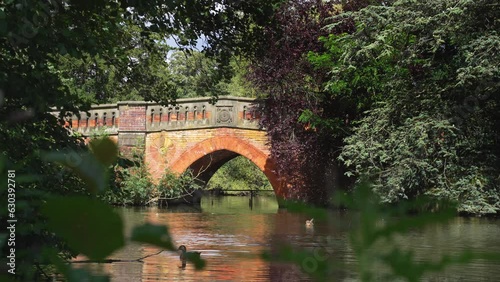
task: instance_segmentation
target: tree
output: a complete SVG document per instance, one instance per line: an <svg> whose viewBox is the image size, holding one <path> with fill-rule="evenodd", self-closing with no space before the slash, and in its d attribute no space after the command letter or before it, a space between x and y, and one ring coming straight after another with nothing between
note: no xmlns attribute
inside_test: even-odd
<svg viewBox="0 0 500 282"><path fill-rule="evenodd" d="M262 123L268 132L271 146L271 153L277 161L278 171L289 184L289 198L302 200L322 205L328 204L333 187L330 178L336 178L337 167L335 159L342 144L342 139L348 132L348 117L353 111L352 100L332 95L322 87L327 81L328 68L312 63L308 58L308 53L324 53L325 49L319 37L329 35L323 26L331 22L330 18L346 9L358 9L366 5L365 1L354 1L344 5L323 1L285 1L276 12L271 25L266 28L262 42L264 52L254 55L249 78L263 92L268 95L265 106ZM350 32L356 28L352 22L341 22L335 33Z"/></svg>
<svg viewBox="0 0 500 282"><path fill-rule="evenodd" d="M188 52L176 51L170 57L168 67L168 71L177 90L177 97L181 98L190 97L200 97L207 96L216 97L224 95L251 97L256 97L256 92L250 83L244 77L247 72L247 64L241 56L233 56L227 66L220 66L215 59L208 57L203 52L193 51ZM227 77L222 76L223 72Z"/></svg>
<svg viewBox="0 0 500 282"><path fill-rule="evenodd" d="M169 103L176 93L169 93L171 80L164 71L165 53L171 49L163 43L172 36L177 38L182 48L193 46L201 35L206 37L210 47L204 51L214 57L221 67L228 64L232 51L245 52L253 47L252 39L256 39L272 10L275 1L150 1L103 1L61 0L40 1L30 0L8 0L0 3L0 126L0 141L10 147L2 147L1 174L6 177L7 169L15 168L18 176L26 180L18 191L19 205L17 212L19 222L38 222L32 228L26 225L26 230L20 231L18 240L27 243L23 248L26 252L17 254L18 269L23 271L20 280L33 281L33 268L42 256L40 246L47 244L66 254L68 249L47 230L39 208L50 196L83 192L81 181L74 177L66 177L67 171L61 166L43 163L41 152L66 150L70 153L86 149L79 138L71 135L48 113L53 107L60 111L61 117L89 109L91 103L108 101L116 96L128 97L126 91L135 90L131 85L141 86L129 96ZM32 174L44 180L40 182L26 179ZM2 196L7 192L6 186L2 183ZM2 255L6 249L6 245L2 243ZM3 209L2 218L6 215Z"/></svg>
<svg viewBox="0 0 500 282"><path fill-rule="evenodd" d="M375 190L385 202L394 202L423 195L457 201L461 212L477 214L497 213L500 207L499 164L499 97L497 93L499 88L500 60L499 53L500 39L498 35L500 6L493 1L459 1L451 0L429 1L408 1L404 0L379 6L369 6L359 11L341 15L336 19L353 20L356 24L356 31L339 35L332 34L325 41L328 52L313 58L323 64L330 62L330 77L327 86L332 95L347 97L367 106L370 111L357 122L353 136L348 136L340 158L356 176L367 175L375 184ZM360 86L364 87L369 95L362 95L352 89ZM330 24L327 28L337 28Z"/></svg>

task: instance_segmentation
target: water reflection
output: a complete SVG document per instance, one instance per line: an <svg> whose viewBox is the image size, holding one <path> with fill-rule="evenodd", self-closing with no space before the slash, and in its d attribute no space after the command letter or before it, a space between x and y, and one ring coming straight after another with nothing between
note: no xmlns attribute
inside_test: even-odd
<svg viewBox="0 0 500 282"><path fill-rule="evenodd" d="M208 264L205 269L197 272L189 261L184 269L180 267L179 253L165 252L146 258L143 262L125 262L90 266L95 270L111 274L114 281L310 281L309 277L298 266L291 264L265 261L259 255L264 251L277 252L284 242L316 252L314 257L304 260L301 266L303 270L314 270L316 261L328 258L332 266L327 279L331 281L357 281L357 263L349 244L348 233L353 227L352 214L333 212L327 221L315 221L314 227L306 228L305 224L306 216L279 210L275 199L267 197L257 197L252 200L252 207L249 206L249 197L204 197L199 208L183 207L166 209L152 208L117 208L125 221L125 232L130 235L133 226L147 222L168 225L174 241L176 245L186 245L188 250L199 251ZM423 230L416 230L405 236L394 239L405 249L412 248L418 259L423 260L435 258L442 254L460 252L468 248L485 252L495 251L500 252L500 224L498 220L456 218L448 224L431 226ZM500 275L500 264L481 261L476 261L469 265L452 267L441 273L426 276L426 281L495 281ZM162 250L148 245L130 244L110 257L127 260L140 258Z"/></svg>

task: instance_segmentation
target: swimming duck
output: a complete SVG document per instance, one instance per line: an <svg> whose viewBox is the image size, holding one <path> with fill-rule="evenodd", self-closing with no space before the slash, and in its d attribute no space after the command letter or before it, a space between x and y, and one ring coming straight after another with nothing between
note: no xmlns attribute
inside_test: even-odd
<svg viewBox="0 0 500 282"><path fill-rule="evenodd" d="M191 251L193 252L187 252L187 249L185 245L182 245L178 247L178 251L180 251L180 259L183 263L184 266L186 260L188 259L199 258L201 254L201 252Z"/></svg>
<svg viewBox="0 0 500 282"><path fill-rule="evenodd" d="M314 226L314 222L313 221L314 219L313 218L309 220L306 220L306 227L310 227Z"/></svg>

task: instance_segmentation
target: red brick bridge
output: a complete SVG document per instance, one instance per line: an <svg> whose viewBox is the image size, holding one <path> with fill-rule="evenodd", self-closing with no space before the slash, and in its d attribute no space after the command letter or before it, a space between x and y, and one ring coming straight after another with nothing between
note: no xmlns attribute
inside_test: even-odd
<svg viewBox="0 0 500 282"><path fill-rule="evenodd" d="M179 99L175 105L163 106L157 103L130 101L95 106L87 113L81 113L80 117L74 116L68 119L68 124L71 128L85 136L89 137L99 131L104 132L117 142L121 152L128 154L132 148L144 148L145 162L154 180L159 180L167 168L176 173L181 173L189 169L202 180L207 182L211 177L222 165L235 157L240 155L249 159L267 176L278 198L285 197L284 184L276 173L267 142L266 131L259 128L258 120L260 116L255 100L250 98L219 97L215 104L211 104L212 98L201 98Z"/></svg>

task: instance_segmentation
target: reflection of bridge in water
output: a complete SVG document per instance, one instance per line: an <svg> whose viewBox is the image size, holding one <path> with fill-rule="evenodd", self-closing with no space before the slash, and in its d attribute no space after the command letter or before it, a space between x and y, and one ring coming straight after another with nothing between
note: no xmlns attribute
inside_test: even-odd
<svg viewBox="0 0 500 282"><path fill-rule="evenodd" d="M176 173L181 173L189 169L202 180L207 182L216 171L224 164L235 157L241 155L253 162L268 178L277 196L281 197L285 196L284 186L276 173L270 154L266 132L259 127L260 114L257 100L249 98L220 97L215 104L211 104L212 98L179 99L175 105L163 106L157 103L130 101L94 106L86 113L80 113L79 117L75 115L68 119L67 125L88 138L97 132L104 132L117 142L121 152L128 155L132 149L144 148L145 163L154 179L159 180L167 168Z"/></svg>

